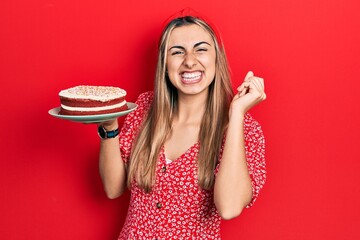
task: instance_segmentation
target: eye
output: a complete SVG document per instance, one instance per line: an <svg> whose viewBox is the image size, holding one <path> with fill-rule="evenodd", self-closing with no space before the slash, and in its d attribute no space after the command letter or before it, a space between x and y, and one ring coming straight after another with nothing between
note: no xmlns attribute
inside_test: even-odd
<svg viewBox="0 0 360 240"><path fill-rule="evenodd" d="M172 55L178 55L183 54L183 51L175 51L170 54Z"/></svg>
<svg viewBox="0 0 360 240"><path fill-rule="evenodd" d="M200 52L205 52L209 50L205 48L204 48L200 48L195 51Z"/></svg>

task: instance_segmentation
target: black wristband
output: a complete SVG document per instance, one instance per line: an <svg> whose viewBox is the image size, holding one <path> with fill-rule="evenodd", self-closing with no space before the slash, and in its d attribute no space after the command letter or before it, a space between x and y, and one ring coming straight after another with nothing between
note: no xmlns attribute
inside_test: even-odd
<svg viewBox="0 0 360 240"><path fill-rule="evenodd" d="M119 133L119 128L116 129L111 131L107 131L103 126L99 126L98 129L98 134L101 139L115 138Z"/></svg>

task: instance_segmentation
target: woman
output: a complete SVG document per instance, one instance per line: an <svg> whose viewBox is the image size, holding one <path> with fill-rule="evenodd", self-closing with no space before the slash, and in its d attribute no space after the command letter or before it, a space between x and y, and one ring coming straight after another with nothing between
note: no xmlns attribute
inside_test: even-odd
<svg viewBox="0 0 360 240"><path fill-rule="evenodd" d="M246 112L265 98L263 79L253 76L252 72L248 73L234 97L232 90L225 53L214 31L206 22L196 17L187 16L172 20L164 30L160 42L154 92L143 93L137 100L138 108L126 117L120 135L120 140L117 138L101 140L99 166L105 190L109 198L115 198L121 195L127 184L131 191L130 204L126 221L118 239L220 239L220 220L233 218L239 215L244 208L252 205L265 181L264 140L260 125ZM99 127L110 131L118 128L118 122L114 120L105 123Z"/></svg>

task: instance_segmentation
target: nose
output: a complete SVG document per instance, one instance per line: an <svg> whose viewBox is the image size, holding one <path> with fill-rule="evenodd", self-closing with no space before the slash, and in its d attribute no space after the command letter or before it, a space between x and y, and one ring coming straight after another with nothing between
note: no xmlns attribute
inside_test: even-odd
<svg viewBox="0 0 360 240"><path fill-rule="evenodd" d="M184 60L183 65L184 63L185 67L189 68L190 69L194 67L197 63L197 60L193 54L189 53L190 54L186 54Z"/></svg>

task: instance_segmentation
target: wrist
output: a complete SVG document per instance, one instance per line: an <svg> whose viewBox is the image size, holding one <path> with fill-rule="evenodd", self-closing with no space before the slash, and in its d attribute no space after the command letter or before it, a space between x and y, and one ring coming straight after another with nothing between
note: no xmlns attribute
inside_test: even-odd
<svg viewBox="0 0 360 240"><path fill-rule="evenodd" d="M102 140L107 139L109 139L117 137L119 133L119 128L112 129L110 130L103 126L104 125L99 125L97 131L98 129L98 134L99 136Z"/></svg>
<svg viewBox="0 0 360 240"><path fill-rule="evenodd" d="M102 126L106 131L112 131L118 129L119 127L117 119L113 121L111 121L103 122L98 124L98 127Z"/></svg>
<svg viewBox="0 0 360 240"><path fill-rule="evenodd" d="M235 122L237 123L242 122L244 121L246 112L238 111L231 111L229 114L229 122Z"/></svg>

